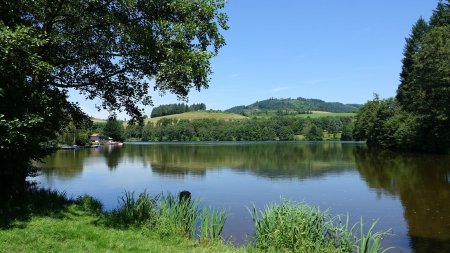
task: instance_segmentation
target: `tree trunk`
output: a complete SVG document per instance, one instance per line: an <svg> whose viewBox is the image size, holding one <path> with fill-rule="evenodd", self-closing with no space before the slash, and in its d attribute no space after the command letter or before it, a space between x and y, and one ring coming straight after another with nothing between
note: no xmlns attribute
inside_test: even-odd
<svg viewBox="0 0 450 253"><path fill-rule="evenodd" d="M7 159L7 161L0 161L0 199L4 200L7 199L11 199L21 195L26 189L26 181L27 173L29 169L29 164L28 160L19 159L15 159Z"/></svg>

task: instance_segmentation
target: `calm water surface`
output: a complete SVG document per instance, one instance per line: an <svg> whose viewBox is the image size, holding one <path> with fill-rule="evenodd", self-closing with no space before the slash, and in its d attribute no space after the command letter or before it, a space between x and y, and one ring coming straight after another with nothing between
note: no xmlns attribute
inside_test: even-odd
<svg viewBox="0 0 450 253"><path fill-rule="evenodd" d="M376 229L381 230L392 228L393 235L384 240L385 245L397 247L392 252L450 252L450 155L397 154L369 151L364 144L350 143L316 143L279 142L275 143L189 143L167 144L126 144L122 147L105 147L96 149L62 150L47 158L43 172L36 180L43 186L63 191L74 197L86 193L102 200L108 210L118 206L118 198L124 191L147 192L154 195L164 192L176 193L188 189L193 195L201 198L203 204L226 208L232 213L224 230L224 236L238 244L251 240L253 225L246 207L254 204L261 209L268 203L280 201L281 197L316 205L335 214L349 214L354 223L362 216L367 224L379 219Z"/></svg>

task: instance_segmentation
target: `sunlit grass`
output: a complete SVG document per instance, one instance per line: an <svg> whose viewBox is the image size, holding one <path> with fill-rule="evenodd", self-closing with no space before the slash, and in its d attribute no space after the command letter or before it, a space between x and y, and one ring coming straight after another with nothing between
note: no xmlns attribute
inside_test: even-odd
<svg viewBox="0 0 450 253"><path fill-rule="evenodd" d="M74 201L69 199L63 194L52 191L35 190L20 203L1 203L0 208L0 217L4 222L0 231L0 252L309 252L336 252L383 253L390 249L382 249L381 242L387 232L374 232L376 221L371 225L368 231L364 230L362 219L350 228L348 215L344 221L338 216L333 216L317 207L285 200L279 203L269 205L263 210L258 210L254 207L248 210L255 224L254 241L243 247L237 247L223 242L222 233L229 215L227 211L210 207L201 208L199 199L183 198L170 194L151 196L145 192L140 194L136 198L134 192L125 192L121 198L119 207L109 212L102 211L102 202L85 194Z"/></svg>
<svg viewBox="0 0 450 253"><path fill-rule="evenodd" d="M364 234L362 218L360 224L360 237L355 236L358 228L357 223L350 228L348 216L344 224L340 216L332 216L326 211L322 211L317 207L310 206L303 203L296 203L288 200L284 200L280 203L273 204L266 206L265 210L259 211L254 207L249 210L255 225L255 236L254 234L255 247L264 251L270 251L275 250L293 252L340 252L377 253L386 252L390 248L383 250L381 244L382 237L388 232L373 232L376 222L372 224L368 232Z"/></svg>
<svg viewBox="0 0 450 253"><path fill-rule="evenodd" d="M159 120L163 118L173 118L181 120L184 119L186 120L205 119L228 120L247 119L245 116L237 114L221 112L211 111L194 111L192 112L188 112L180 114L169 115L160 117L150 118L145 120L146 124L148 122L156 123Z"/></svg>

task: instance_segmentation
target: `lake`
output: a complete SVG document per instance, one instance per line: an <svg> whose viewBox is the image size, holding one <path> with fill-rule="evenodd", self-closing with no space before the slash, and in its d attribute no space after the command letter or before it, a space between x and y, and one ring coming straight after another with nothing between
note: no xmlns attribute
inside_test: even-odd
<svg viewBox="0 0 450 253"><path fill-rule="evenodd" d="M41 175L35 179L41 186L67 192L68 196L75 197L86 193L100 199L108 210L117 207L119 198L125 191L146 192L153 195L170 192L175 194L183 190L189 190L194 197L199 197L203 205L225 208L231 213L224 230L224 237L238 244L250 241L254 229L247 207L254 205L259 208L284 198L319 206L322 210L329 209L332 214L350 215L352 222L357 222L362 216L367 226L379 219L375 230L386 230L390 228L393 235L385 238L384 245L397 247L392 252L450 252L450 155L404 154L370 151L361 143L320 142L316 143L300 142L280 142L242 143L230 142L223 143L127 143L122 147L107 146L95 149L61 150L46 158Z"/></svg>

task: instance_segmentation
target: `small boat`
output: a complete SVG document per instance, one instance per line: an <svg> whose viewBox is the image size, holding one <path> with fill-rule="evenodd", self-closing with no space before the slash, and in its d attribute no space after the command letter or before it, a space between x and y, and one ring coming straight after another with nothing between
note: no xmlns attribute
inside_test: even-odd
<svg viewBox="0 0 450 253"><path fill-rule="evenodd" d="M69 149L73 149L71 150L78 149L78 147L79 146L75 145L70 146L65 144L65 145L60 146L59 148L62 149L67 149L65 150Z"/></svg>

